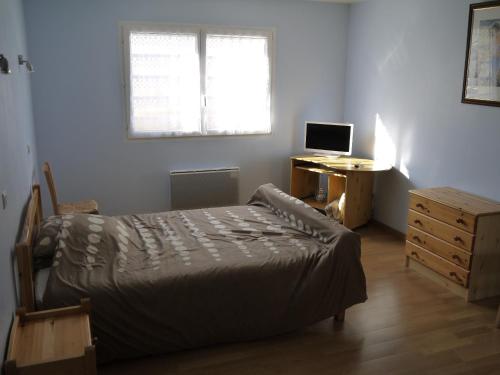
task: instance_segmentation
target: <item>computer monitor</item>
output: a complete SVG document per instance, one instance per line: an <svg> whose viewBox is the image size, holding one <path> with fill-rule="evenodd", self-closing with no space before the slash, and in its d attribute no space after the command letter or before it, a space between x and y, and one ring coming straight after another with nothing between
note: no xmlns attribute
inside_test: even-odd
<svg viewBox="0 0 500 375"><path fill-rule="evenodd" d="M306 122L305 127L305 150L310 152L328 155L345 155L349 156L352 152L353 124L314 122Z"/></svg>

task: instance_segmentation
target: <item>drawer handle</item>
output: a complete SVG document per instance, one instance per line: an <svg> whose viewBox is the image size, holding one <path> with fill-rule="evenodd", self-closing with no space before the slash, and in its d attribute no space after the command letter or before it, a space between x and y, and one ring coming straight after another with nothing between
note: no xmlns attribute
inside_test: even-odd
<svg viewBox="0 0 500 375"><path fill-rule="evenodd" d="M413 251L412 250L411 255L418 259L420 259L420 258L417 252Z"/></svg>
<svg viewBox="0 0 500 375"><path fill-rule="evenodd" d="M454 239L455 242L458 242L464 244L464 240L460 237L459 236L455 236Z"/></svg>
<svg viewBox="0 0 500 375"><path fill-rule="evenodd" d="M461 218L457 218L456 221L457 223L465 226L467 225L465 221Z"/></svg>
<svg viewBox="0 0 500 375"><path fill-rule="evenodd" d="M423 210L427 210L425 206L421 203L417 203L416 206L418 208L419 208Z"/></svg>
<svg viewBox="0 0 500 375"><path fill-rule="evenodd" d="M419 237L415 235L414 237L413 235L413 240L414 240L419 243L422 243L422 241Z"/></svg>
<svg viewBox="0 0 500 375"><path fill-rule="evenodd" d="M454 272L449 272L449 275L454 278L462 284L463 284L463 280Z"/></svg>
<svg viewBox="0 0 500 375"><path fill-rule="evenodd" d="M457 260L461 265L463 262L463 260L457 255L455 254L452 256L453 257L451 258Z"/></svg>
<svg viewBox="0 0 500 375"><path fill-rule="evenodd" d="M423 225L421 221L419 219L415 219L417 220L414 220L414 223L418 225Z"/></svg>

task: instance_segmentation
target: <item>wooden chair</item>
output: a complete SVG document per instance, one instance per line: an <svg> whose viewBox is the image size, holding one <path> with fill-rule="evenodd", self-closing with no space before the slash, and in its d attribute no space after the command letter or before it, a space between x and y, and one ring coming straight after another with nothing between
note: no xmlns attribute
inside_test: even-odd
<svg viewBox="0 0 500 375"><path fill-rule="evenodd" d="M72 203L58 203L56 190L50 166L48 162L45 162L42 167L50 193L52 204L55 215L59 215L79 213L86 214L98 214L98 203L94 200L81 201Z"/></svg>

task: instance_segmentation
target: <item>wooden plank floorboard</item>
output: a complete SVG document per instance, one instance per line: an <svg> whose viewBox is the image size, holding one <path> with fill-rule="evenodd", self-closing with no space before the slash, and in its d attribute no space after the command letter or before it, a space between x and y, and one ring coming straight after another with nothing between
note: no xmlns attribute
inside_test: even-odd
<svg viewBox="0 0 500 375"><path fill-rule="evenodd" d="M284 374L291 375L311 374L364 375L392 374L397 375L500 375L500 330L494 329L494 324L499 297L471 304L411 270L405 268L404 241L380 226L372 225L359 229L362 238L362 260L366 274L369 300L348 310L344 324L334 323L329 319L294 333L252 342L216 346L155 357L120 362L99 367L99 375L127 375L131 374L168 375Z"/></svg>

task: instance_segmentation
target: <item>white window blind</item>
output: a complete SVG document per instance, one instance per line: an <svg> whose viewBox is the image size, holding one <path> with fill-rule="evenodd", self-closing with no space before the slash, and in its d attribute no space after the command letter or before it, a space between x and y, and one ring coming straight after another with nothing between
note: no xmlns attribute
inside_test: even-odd
<svg viewBox="0 0 500 375"><path fill-rule="evenodd" d="M172 135L200 134L201 130L200 121L200 87L198 41L198 34L131 32L130 38L130 128L132 135L142 136L155 135L165 136Z"/></svg>
<svg viewBox="0 0 500 375"><path fill-rule="evenodd" d="M214 134L270 133L270 74L268 37L263 36L224 35L206 34L206 109L205 116L207 133Z"/></svg>
<svg viewBox="0 0 500 375"><path fill-rule="evenodd" d="M267 31L226 29L218 30L195 27L126 24L123 29L125 68L125 81L129 135L133 137L164 137L209 135L264 134L271 132L271 67L272 33Z"/></svg>

